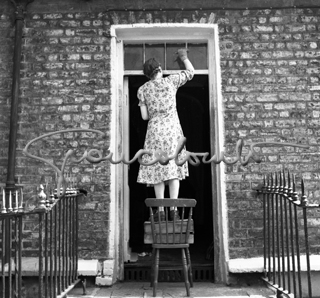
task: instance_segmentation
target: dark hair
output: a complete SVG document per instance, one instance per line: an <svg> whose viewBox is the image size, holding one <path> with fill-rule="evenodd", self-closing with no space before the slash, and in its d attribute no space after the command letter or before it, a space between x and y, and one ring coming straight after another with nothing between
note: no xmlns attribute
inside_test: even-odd
<svg viewBox="0 0 320 298"><path fill-rule="evenodd" d="M160 71L160 68L161 64L154 58L150 58L144 63L143 67L143 71L145 75L149 78L152 78L155 73Z"/></svg>

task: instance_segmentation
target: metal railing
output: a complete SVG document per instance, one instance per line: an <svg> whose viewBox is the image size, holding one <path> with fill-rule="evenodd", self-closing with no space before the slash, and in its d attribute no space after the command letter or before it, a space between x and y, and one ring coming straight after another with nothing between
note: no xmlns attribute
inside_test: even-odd
<svg viewBox="0 0 320 298"><path fill-rule="evenodd" d="M279 173L271 174L264 179L264 185L258 191L263 196L264 241L264 280L275 289L277 293L277 297L297 297L301 298L305 295L307 297L312 298L312 289L310 259L310 247L308 223L308 213L317 208L320 210L319 204L309 204L305 192L305 188L303 178L301 181L301 195L300 198L296 190L296 186L295 177L288 172L287 175L284 171ZM307 294L303 293L303 289L302 273L306 271L307 281L305 286ZM305 267L303 271L302 264Z"/></svg>
<svg viewBox="0 0 320 298"><path fill-rule="evenodd" d="M60 297L64 297L77 283L82 282L83 290L85 295L85 280L78 277L78 199L82 194L76 189L67 189L64 196L58 197L52 194L47 199L43 191L39 195L40 202L38 207L31 211L25 211L19 207L18 198L13 203L10 197L9 201L9 205L6 209L3 199L2 210L0 216L2 237L1 235L1 297L8 298L17 297L21 297L22 293L22 275L24 270L28 270L28 268L24 268L23 259L23 223L26 219L31 220L37 223L37 235L38 239L33 239L38 245L38 298L47 297L53 298Z"/></svg>

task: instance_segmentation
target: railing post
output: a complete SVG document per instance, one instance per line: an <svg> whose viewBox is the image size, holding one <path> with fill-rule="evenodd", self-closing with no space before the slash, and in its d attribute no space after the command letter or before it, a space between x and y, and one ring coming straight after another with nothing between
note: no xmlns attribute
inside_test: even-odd
<svg viewBox="0 0 320 298"><path fill-rule="evenodd" d="M1 257L1 263L2 281L2 297L5 297L6 290L5 283L6 282L5 277L5 259L6 257L4 253L3 253ZM2 252L5 252L6 250L5 244L6 232L6 224L7 220L6 219L2 219L1 221L2 235Z"/></svg>
<svg viewBox="0 0 320 298"><path fill-rule="evenodd" d="M310 262L310 258L309 253L310 255L309 241L308 230L307 215L307 211L308 201L304 191L304 182L302 178L301 187L302 191L301 200L301 205L303 208L303 213L304 231L305 243L306 255L307 269L308 287L308 291L309 297L312 297L312 292L311 275Z"/></svg>
<svg viewBox="0 0 320 298"><path fill-rule="evenodd" d="M295 177L293 175L293 198L292 196L294 207L295 229L295 233L296 239L295 238L297 257L297 263L298 277L298 281L299 297L302 297L302 285L301 272L300 253L299 234L298 211L297 213L297 211L298 195L296 191Z"/></svg>
<svg viewBox="0 0 320 298"><path fill-rule="evenodd" d="M281 239L281 254L282 282L282 286L284 290L286 287L285 265L285 249L284 230L284 206L285 202L284 198L285 178L284 172L280 172L280 186L279 190L280 198L280 227L281 231L280 235Z"/></svg>
<svg viewBox="0 0 320 298"><path fill-rule="evenodd" d="M39 216L39 288L38 297L41 298L42 298L43 292L43 256L44 258L43 249L43 233L42 235L43 227L43 215L40 211Z"/></svg>
<svg viewBox="0 0 320 298"><path fill-rule="evenodd" d="M264 176L262 190L261 188L261 192L263 196L263 224L264 226L263 230L264 236L264 247L263 251L264 255L264 277L265 279L267 276L267 269L266 271L267 265L267 231L266 227L267 217L267 200L266 195L267 197L266 190L267 190L266 183L266 176Z"/></svg>
<svg viewBox="0 0 320 298"><path fill-rule="evenodd" d="M268 229L268 280L272 279L271 278L271 230L270 226L271 224L270 215L271 217L270 213L271 203L270 205L271 190L272 176L270 177L271 181L269 184L269 178L268 176L267 194L267 205L268 203L267 213L268 223L267 221Z"/></svg>
<svg viewBox="0 0 320 298"><path fill-rule="evenodd" d="M274 190L275 194L275 204L276 218L276 222L275 224L276 228L277 248L276 252L277 260L277 271L278 283L279 289L281 286L281 271L280 248L280 234L279 215L279 200L280 198L279 191L278 176L276 172L275 175L275 186Z"/></svg>
<svg viewBox="0 0 320 298"><path fill-rule="evenodd" d="M54 251L54 265L55 271L54 271L53 290L53 297L56 297L57 295L58 283L58 268L57 264L58 254L58 242L57 227L58 225L57 218L59 203L55 205L53 210L54 210Z"/></svg>
<svg viewBox="0 0 320 298"><path fill-rule="evenodd" d="M291 250L292 270L293 288L293 292L296 298L297 291L296 288L296 266L295 261L294 238L294 231L293 227L294 225L292 208L293 202L293 192L292 181L288 179L288 200L289 208L290 228L290 240Z"/></svg>
<svg viewBox="0 0 320 298"><path fill-rule="evenodd" d="M55 212L55 208L52 208L50 214L50 219L49 217L50 223L50 236L49 243L50 251L50 298L53 298L54 296L53 289L54 285L53 278L54 280L53 271L54 273L53 268L53 217ZM54 202L54 198L53 193L50 197L50 202L49 200L50 206L52 206Z"/></svg>
<svg viewBox="0 0 320 298"><path fill-rule="evenodd" d="M274 230L275 228L275 183L273 177L273 175L271 175L271 215L272 241L272 259L273 263L272 274L272 279L275 284L276 280L276 268L275 249L276 251L275 242L276 242Z"/></svg>
<svg viewBox="0 0 320 298"><path fill-rule="evenodd" d="M291 275L290 256L290 250L289 231L288 211L288 193L290 182L290 175L288 172L288 178L287 183L284 184L284 204L285 224L285 245L286 247L285 252L287 260L287 271L286 269L287 275L287 289L288 293L291 293Z"/></svg>
<svg viewBox="0 0 320 298"><path fill-rule="evenodd" d="M22 297L22 244L23 220L23 216L21 215L19 219L19 250L18 261L19 279L19 287L18 297Z"/></svg>

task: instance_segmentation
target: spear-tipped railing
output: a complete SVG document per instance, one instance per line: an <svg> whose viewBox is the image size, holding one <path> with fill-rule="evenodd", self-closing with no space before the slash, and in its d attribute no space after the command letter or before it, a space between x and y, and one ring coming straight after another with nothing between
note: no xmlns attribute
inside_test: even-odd
<svg viewBox="0 0 320 298"><path fill-rule="evenodd" d="M22 195L18 196L18 192L6 194L3 189L3 203L0 215L1 229L1 290L0 296L5 298L22 297L22 272L29 269L24 267L23 258L24 252L22 242L23 236L23 221L31 220L37 223L37 239L34 239L38 256L38 298L53 298L60 297L64 297L77 283L82 282L84 294L85 294L85 280L78 277L78 199L82 194L75 188L66 188L65 195L58 197L56 193L46 194L41 185L41 191L38 195L39 203L35 209L26 211L23 207ZM9 256L4 255L4 251L9 252ZM8 201L9 205L4 204ZM9 199L5 197L9 195Z"/></svg>
<svg viewBox="0 0 320 298"><path fill-rule="evenodd" d="M263 185L259 190L259 194L261 194L263 199L264 233L264 280L270 285L276 289L278 297L306 297L312 298L312 288L310 258L310 248L308 224L308 213L316 208L320 210L319 204L310 204L306 196L304 180L301 178L301 196L298 195L295 177L288 172L283 171L278 173L274 173L265 177ZM303 286L302 277L302 272L306 272L307 278L306 286ZM301 268L305 263L305 269Z"/></svg>

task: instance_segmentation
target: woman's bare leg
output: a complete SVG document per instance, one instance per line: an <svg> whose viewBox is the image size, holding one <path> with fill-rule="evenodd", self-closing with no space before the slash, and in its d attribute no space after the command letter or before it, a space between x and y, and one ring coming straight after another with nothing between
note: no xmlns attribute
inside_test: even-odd
<svg viewBox="0 0 320 298"><path fill-rule="evenodd" d="M156 198L158 199L162 199L164 198L165 184L164 182L160 182L160 183L154 185L154 189Z"/></svg>
<svg viewBox="0 0 320 298"><path fill-rule="evenodd" d="M154 189L156 198L159 199L163 199L164 197L165 188L165 184L164 182L160 182L160 183L154 185ZM160 211L164 211L164 208L162 207L159 208Z"/></svg>
<svg viewBox="0 0 320 298"><path fill-rule="evenodd" d="M170 198L173 199L177 199L179 195L179 191L180 183L179 179L172 179L168 181L169 185L169 190ZM173 210L177 208L171 207L170 206L170 210Z"/></svg>
<svg viewBox="0 0 320 298"><path fill-rule="evenodd" d="M179 191L180 183L179 179L172 179L168 181L169 185L169 190L170 198L173 199L177 199L179 195Z"/></svg>

